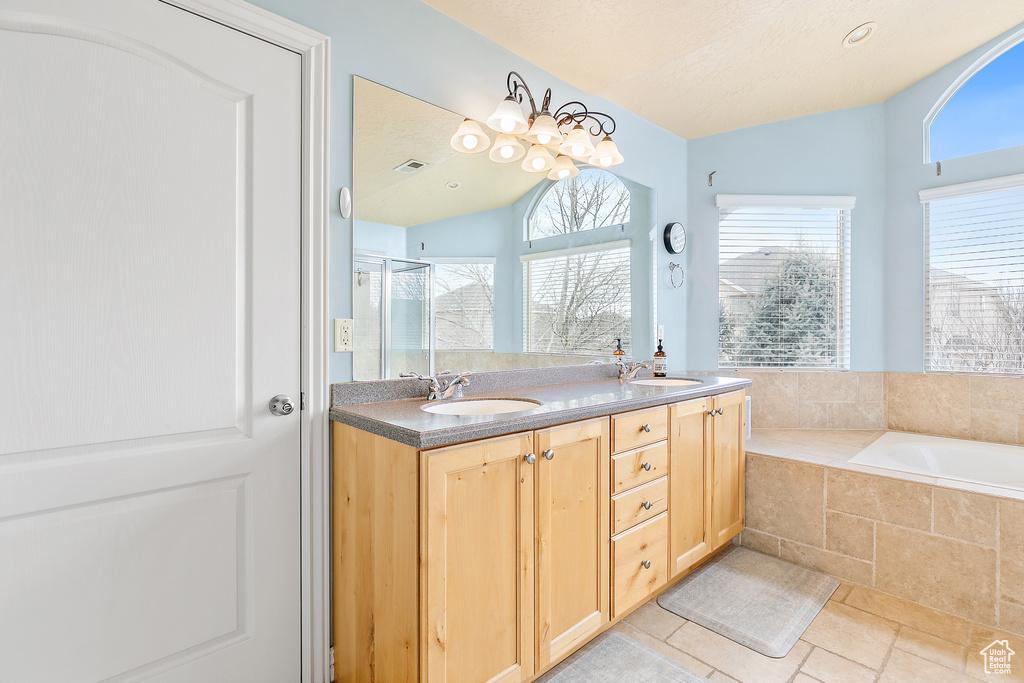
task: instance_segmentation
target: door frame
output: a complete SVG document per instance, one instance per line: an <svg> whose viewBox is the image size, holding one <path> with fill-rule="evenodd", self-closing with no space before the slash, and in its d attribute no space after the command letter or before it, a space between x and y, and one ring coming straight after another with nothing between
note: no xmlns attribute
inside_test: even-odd
<svg viewBox="0 0 1024 683"><path fill-rule="evenodd" d="M327 455L329 451L329 383L327 377L327 287L328 221L329 65L330 39L324 35L241 0L158 0L293 52L301 57L302 78L301 195L301 387L304 403L300 412L301 626L301 680L305 683L325 683L330 680L330 503Z"/></svg>

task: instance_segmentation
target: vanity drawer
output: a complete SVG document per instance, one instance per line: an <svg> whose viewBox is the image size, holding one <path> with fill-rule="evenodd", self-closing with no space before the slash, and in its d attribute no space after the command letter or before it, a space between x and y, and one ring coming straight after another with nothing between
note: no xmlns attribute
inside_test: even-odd
<svg viewBox="0 0 1024 683"><path fill-rule="evenodd" d="M621 533L640 523L650 519L667 510L668 506L668 479L665 475L661 478L612 497L611 502L612 536Z"/></svg>
<svg viewBox="0 0 1024 683"><path fill-rule="evenodd" d="M616 494L666 475L668 471L669 460L667 441L650 446L634 450L612 457L612 493Z"/></svg>
<svg viewBox="0 0 1024 683"><path fill-rule="evenodd" d="M611 606L613 619L643 601L665 584L668 572L668 513L663 513L612 540L612 597Z"/></svg>
<svg viewBox="0 0 1024 683"><path fill-rule="evenodd" d="M612 453L618 453L667 439L668 429L668 408L657 408L649 410L638 411L611 416L611 423Z"/></svg>

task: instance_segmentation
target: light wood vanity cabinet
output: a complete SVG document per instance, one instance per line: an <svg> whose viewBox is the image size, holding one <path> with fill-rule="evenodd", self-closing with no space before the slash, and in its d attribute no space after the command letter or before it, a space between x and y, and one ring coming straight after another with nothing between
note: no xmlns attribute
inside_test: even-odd
<svg viewBox="0 0 1024 683"><path fill-rule="evenodd" d="M684 572L709 554L721 547L742 530L744 524L745 428L745 392L740 391L709 398L684 402L670 406L670 529L671 577Z"/></svg>
<svg viewBox="0 0 1024 683"><path fill-rule="evenodd" d="M333 560L334 564L333 625L336 681L419 681L423 683L521 683L533 679L729 540L743 526L743 391L424 451L334 422Z"/></svg>

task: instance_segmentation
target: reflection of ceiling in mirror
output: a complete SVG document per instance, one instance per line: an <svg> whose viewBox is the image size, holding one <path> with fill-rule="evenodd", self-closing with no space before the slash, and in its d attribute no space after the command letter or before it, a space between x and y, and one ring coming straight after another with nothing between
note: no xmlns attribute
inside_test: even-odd
<svg viewBox="0 0 1024 683"><path fill-rule="evenodd" d="M1024 0L724 0L713 2L706 0L608 0L560 3L538 0L497 3L490 0L422 0L428 4L552 74L589 93L598 94L687 139L769 122L883 101L977 47L1024 21ZM878 29L864 44L848 49L841 43L848 32L867 21L877 21ZM495 101L502 94L500 81L495 81ZM556 104L569 99L555 89Z"/></svg>
<svg viewBox="0 0 1024 683"><path fill-rule="evenodd" d="M546 174L527 173L518 163L500 164L490 161L486 152L475 154L462 154L452 149L449 142L464 117L359 77L354 79L353 145L354 155L354 215L357 220L407 227L510 205L545 178ZM410 159L430 164L410 175L393 170ZM454 190L447 187L452 181L459 184Z"/></svg>

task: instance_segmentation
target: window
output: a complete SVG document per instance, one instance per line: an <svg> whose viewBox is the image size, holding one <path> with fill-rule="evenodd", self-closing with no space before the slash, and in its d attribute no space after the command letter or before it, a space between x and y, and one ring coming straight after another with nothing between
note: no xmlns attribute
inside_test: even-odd
<svg viewBox="0 0 1024 683"><path fill-rule="evenodd" d="M437 350L489 350L494 348L494 259L434 259L434 276L435 342Z"/></svg>
<svg viewBox="0 0 1024 683"><path fill-rule="evenodd" d="M936 161L976 154L1024 144L1024 64L1024 41L1008 49L1003 44L992 51L997 55L993 60L990 53L980 61L981 67L973 67L944 95L929 118L928 135L929 160Z"/></svg>
<svg viewBox="0 0 1024 683"><path fill-rule="evenodd" d="M614 351L617 338L621 338L624 349L629 353L631 329L630 245L629 240L522 256L524 267L524 345L527 352L584 355L609 355Z"/></svg>
<svg viewBox="0 0 1024 683"><path fill-rule="evenodd" d="M926 370L931 371L1003 373L1024 373L1024 174L997 179L924 190L920 194L925 210L926 242Z"/></svg>
<svg viewBox="0 0 1024 683"><path fill-rule="evenodd" d="M630 192L623 182L615 175L605 170L588 168L580 171L578 176L556 182L548 188L530 215L528 239L537 239L628 223L630 219Z"/></svg>
<svg viewBox="0 0 1024 683"><path fill-rule="evenodd" d="M849 250L851 213L854 197L718 195L715 200L720 210L719 261L720 291L719 361L720 367L773 367L849 369Z"/></svg>

